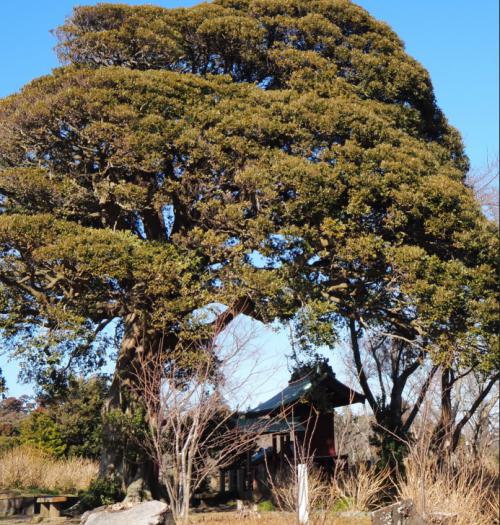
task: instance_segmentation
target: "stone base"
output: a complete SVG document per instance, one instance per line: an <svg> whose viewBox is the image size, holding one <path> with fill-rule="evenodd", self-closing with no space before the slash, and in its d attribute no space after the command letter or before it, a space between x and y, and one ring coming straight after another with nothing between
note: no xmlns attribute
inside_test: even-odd
<svg viewBox="0 0 500 525"><path fill-rule="evenodd" d="M3 495L0 498L0 517L19 515L25 515L30 516L35 513L35 497L31 497Z"/></svg>

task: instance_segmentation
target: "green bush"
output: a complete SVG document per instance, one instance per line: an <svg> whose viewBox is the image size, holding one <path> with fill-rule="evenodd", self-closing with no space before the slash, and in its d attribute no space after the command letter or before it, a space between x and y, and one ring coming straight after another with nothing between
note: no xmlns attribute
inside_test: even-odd
<svg viewBox="0 0 500 525"><path fill-rule="evenodd" d="M91 482L88 490L81 495L80 504L80 509L83 511L96 508L100 506L112 504L123 499L124 495L117 480L110 478L98 478Z"/></svg>
<svg viewBox="0 0 500 525"><path fill-rule="evenodd" d="M56 457L80 457L98 460L102 443L102 407L107 391L107 378L96 376L85 380L80 378L71 380L64 395L56 399L45 399L36 410L24 415L19 425L19 443L34 446Z"/></svg>
<svg viewBox="0 0 500 525"><path fill-rule="evenodd" d="M258 510L262 512L271 511L275 510L274 504L269 500L264 500L258 503Z"/></svg>
<svg viewBox="0 0 500 525"><path fill-rule="evenodd" d="M46 452L55 457L59 458L65 456L67 449L67 444L62 436L61 429L57 424L47 413L40 411L34 411L21 423L20 440L21 444L35 447Z"/></svg>
<svg viewBox="0 0 500 525"><path fill-rule="evenodd" d="M349 510L352 506L353 502L352 498L344 497L345 498L340 498L336 500L332 508L333 513L334 512L344 512Z"/></svg>
<svg viewBox="0 0 500 525"><path fill-rule="evenodd" d="M18 436L7 436L0 434L0 455L4 452L11 449L16 447L20 445L20 441Z"/></svg>
<svg viewBox="0 0 500 525"><path fill-rule="evenodd" d="M52 416L57 422L61 430L62 435L68 447L67 456L74 456L98 459L100 454L102 442L102 406L107 394L108 387L106 377L96 376L88 379L75 379L71 381L65 398L51 407Z"/></svg>

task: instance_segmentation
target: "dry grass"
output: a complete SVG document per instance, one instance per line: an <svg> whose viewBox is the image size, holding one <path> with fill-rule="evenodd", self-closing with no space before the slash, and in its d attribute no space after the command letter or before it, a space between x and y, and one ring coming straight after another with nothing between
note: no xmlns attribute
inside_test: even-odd
<svg viewBox="0 0 500 525"><path fill-rule="evenodd" d="M499 525L499 483L498 468L480 459L473 461L470 455L456 455L452 462L440 462L427 443L417 443L412 448L405 462L406 474L394 479L389 472L361 465L347 473L339 473L332 482L328 483L312 469L309 478L310 513L311 525L362 525L372 522L366 513L388 502L389 494L397 493L398 499L413 499L418 511L425 516L434 513L448 513L458 515L456 525ZM269 525L296 525L295 504L297 481L292 474L283 478L273 486L274 497L280 512L262 512L260 517L241 518L236 512L193 514L191 523L220 525L224 524ZM341 516L334 511L354 511L352 517Z"/></svg>
<svg viewBox="0 0 500 525"><path fill-rule="evenodd" d="M296 513L297 509L298 480L296 468L291 468L289 474L278 476L276 481L272 483L272 488L274 499L279 509L285 513ZM324 506L326 498L328 497L328 491L321 473L309 465L308 478L308 486L309 508L314 509Z"/></svg>
<svg viewBox="0 0 500 525"><path fill-rule="evenodd" d="M427 445L419 443L411 451L405 462L406 471L404 476L400 476L398 487L399 494L402 499L411 498L416 504L418 511L424 515L436 512L452 513L457 515L457 525L498 525L499 505L498 489L499 479L479 459L475 460L469 455L458 455L451 461L439 464L435 456L431 454Z"/></svg>
<svg viewBox="0 0 500 525"><path fill-rule="evenodd" d="M381 502L391 484L389 470L381 470L361 464L358 468L345 473L340 471L335 475L333 480L329 483L318 471L313 468L309 471L308 486L309 506L311 510L311 520L315 523L323 523L326 517L337 511L360 512L368 512L381 506ZM278 480L273 487L273 495L279 509L284 512L296 512L297 482L295 468L290 475Z"/></svg>
<svg viewBox="0 0 500 525"><path fill-rule="evenodd" d="M236 512L208 512L210 513L195 514L195 513L190 516L190 523L195 524L220 525L227 524L263 525L295 525L296 523L295 515L293 513L279 512L263 512L260 516L252 517L242 517Z"/></svg>
<svg viewBox="0 0 500 525"><path fill-rule="evenodd" d="M336 505L337 502L341 502L345 510L362 512L374 510L380 506L381 501L390 485L390 470L378 470L374 467L368 467L364 464L360 464L358 468L347 473L340 473L336 476L334 481L330 486L330 504Z"/></svg>
<svg viewBox="0 0 500 525"><path fill-rule="evenodd" d="M190 518L190 523L194 524L217 525L239 525L297 525L296 517L294 513L280 512L264 512L258 517L248 517L242 518L235 512L209 512L211 513L193 514ZM371 522L371 518L367 517L356 518L358 517L347 518L333 517L334 516L325 519L322 523L324 525L369 525Z"/></svg>
<svg viewBox="0 0 500 525"><path fill-rule="evenodd" d="M60 492L73 492L87 489L92 479L96 477L98 472L98 466L96 462L80 458L64 459L56 459L35 448L23 446L4 452L0 459L0 486L1 490L18 489L30 490L35 489Z"/></svg>

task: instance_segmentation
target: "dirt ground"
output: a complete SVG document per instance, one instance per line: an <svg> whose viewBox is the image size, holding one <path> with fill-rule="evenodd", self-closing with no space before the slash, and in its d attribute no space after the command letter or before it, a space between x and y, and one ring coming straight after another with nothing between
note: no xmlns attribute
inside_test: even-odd
<svg viewBox="0 0 500 525"><path fill-rule="evenodd" d="M81 522L79 518L74 519L64 518L45 518L40 521L39 522L40 518L26 517L17 516L13 517L0 517L0 525L31 525L37 523L45 525L77 525Z"/></svg>
<svg viewBox="0 0 500 525"><path fill-rule="evenodd" d="M294 515L280 512L265 512L256 517L248 517L242 518L235 512L211 512L207 513L193 514L190 522L194 525L263 525L295 525L296 521ZM9 517L5 518L0 518L0 525L31 525L35 523L39 523L43 525L78 525L80 521L79 518L72 519L64 518L54 518L50 519L46 518L40 521L39 518L24 517ZM372 521L368 518L349 518L334 517L322 523L322 525L369 525Z"/></svg>

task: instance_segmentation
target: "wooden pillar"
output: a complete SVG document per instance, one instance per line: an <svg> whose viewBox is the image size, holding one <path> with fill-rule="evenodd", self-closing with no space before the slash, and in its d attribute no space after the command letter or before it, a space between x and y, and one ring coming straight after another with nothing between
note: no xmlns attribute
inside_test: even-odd
<svg viewBox="0 0 500 525"><path fill-rule="evenodd" d="M252 489L253 485L253 481L251 465L251 455L250 451L247 451L246 457L245 474L245 488L247 493L247 497L250 498L251 496Z"/></svg>
<svg viewBox="0 0 500 525"><path fill-rule="evenodd" d="M272 474L276 474L277 462L277 436L273 434L272 437L272 456L271 460L272 470Z"/></svg>
<svg viewBox="0 0 500 525"><path fill-rule="evenodd" d="M221 495L224 495L225 493L225 485L226 485L225 481L226 475L225 471L221 469L219 472L220 479L219 480L219 491Z"/></svg>
<svg viewBox="0 0 500 525"><path fill-rule="evenodd" d="M238 468L236 472L237 480L237 491L239 496L243 496L244 492L245 492L244 473L244 469L242 468Z"/></svg>
<svg viewBox="0 0 500 525"><path fill-rule="evenodd" d="M252 493L255 494L258 492L259 488L259 481L260 477L259 472L259 465L256 465L254 469L252 471Z"/></svg>
<svg viewBox="0 0 500 525"><path fill-rule="evenodd" d="M285 460L284 453L284 435L280 433L279 438L279 449L280 447L279 456L279 468L282 469L286 462Z"/></svg>
<svg viewBox="0 0 500 525"><path fill-rule="evenodd" d="M231 469L230 469L228 473L229 475L229 492L234 493L236 493L238 489L237 484L237 474L236 470L233 468Z"/></svg>

